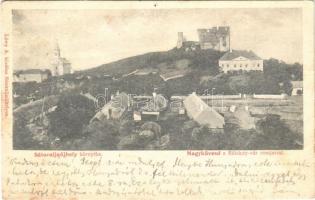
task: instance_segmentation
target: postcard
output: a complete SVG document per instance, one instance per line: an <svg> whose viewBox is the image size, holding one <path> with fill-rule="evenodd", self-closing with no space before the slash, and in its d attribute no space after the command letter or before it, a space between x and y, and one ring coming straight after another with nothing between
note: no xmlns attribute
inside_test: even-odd
<svg viewBox="0 0 315 200"><path fill-rule="evenodd" d="M315 198L314 183L314 16L313 2L305 1L278 2L274 1L197 2L150 2L113 2L83 1L39 2L24 1L20 2L4 2L1 6L1 55L2 179L2 191L4 200L23 199L103 199L252 199Z"/></svg>

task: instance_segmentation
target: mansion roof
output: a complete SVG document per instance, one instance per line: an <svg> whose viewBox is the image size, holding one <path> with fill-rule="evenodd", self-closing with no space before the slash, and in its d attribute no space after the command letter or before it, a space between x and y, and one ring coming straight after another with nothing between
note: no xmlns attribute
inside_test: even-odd
<svg viewBox="0 0 315 200"><path fill-rule="evenodd" d="M220 59L220 60L225 61L233 60L234 59L240 57L244 57L250 60L262 60L261 58L256 55L253 51L237 50L231 50L233 51L226 52Z"/></svg>

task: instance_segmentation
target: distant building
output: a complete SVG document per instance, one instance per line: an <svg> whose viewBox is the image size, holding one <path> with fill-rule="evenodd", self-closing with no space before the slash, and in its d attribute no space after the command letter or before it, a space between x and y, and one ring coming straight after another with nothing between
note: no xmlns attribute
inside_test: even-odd
<svg viewBox="0 0 315 200"><path fill-rule="evenodd" d="M180 74L176 71L167 73L163 74L160 74L160 77L164 80L162 81L166 81L174 79L180 78L185 76L185 73L182 73Z"/></svg>
<svg viewBox="0 0 315 200"><path fill-rule="evenodd" d="M292 90L291 94L292 96L301 95L303 94L303 81L291 81L292 86Z"/></svg>
<svg viewBox="0 0 315 200"><path fill-rule="evenodd" d="M225 51L229 51L230 47L230 27L226 26L220 26L218 27L213 27L209 29L199 29L197 30L199 41L187 41L185 37L184 36L183 32L179 32L178 35L177 47L178 49L182 48L186 51L193 51L199 49L211 49L224 52Z"/></svg>
<svg viewBox="0 0 315 200"><path fill-rule="evenodd" d="M148 67L149 68L145 68L134 71L134 75L143 76L145 75L156 74L158 73L158 69L156 69Z"/></svg>
<svg viewBox="0 0 315 200"><path fill-rule="evenodd" d="M182 48L186 51L194 51L198 49L200 49L200 45L199 42L193 41L187 41L185 37L184 36L183 32L178 32L178 36L177 47L178 49Z"/></svg>
<svg viewBox="0 0 315 200"><path fill-rule="evenodd" d="M118 94L105 105L103 107L91 120L92 121L97 119L98 120L108 119L112 119L116 120L121 119L128 110L129 102L129 96L125 93L122 93Z"/></svg>
<svg viewBox="0 0 315 200"><path fill-rule="evenodd" d="M134 111L133 116L134 121L141 121L142 120L141 116L141 112L137 111Z"/></svg>
<svg viewBox="0 0 315 200"><path fill-rule="evenodd" d="M197 30L199 39L200 47L202 49L213 49L219 51L229 51L230 47L230 27L226 26L221 26L217 27L213 27L209 29L199 29Z"/></svg>
<svg viewBox="0 0 315 200"><path fill-rule="evenodd" d="M57 76L66 74L70 74L72 71L71 67L71 63L65 58L61 57L60 50L58 43L57 42L54 51L53 66L53 76Z"/></svg>
<svg viewBox="0 0 315 200"><path fill-rule="evenodd" d="M237 108L236 111L234 110L233 114L236 119L237 119L237 123L241 129L255 129L255 118L251 116L250 112L248 111L248 107L240 106L242 107Z"/></svg>
<svg viewBox="0 0 315 200"><path fill-rule="evenodd" d="M178 32L178 36L177 47L178 49L183 47L183 43L185 42L185 38L184 37L183 32Z"/></svg>
<svg viewBox="0 0 315 200"><path fill-rule="evenodd" d="M223 129L225 122L224 117L222 116L217 112L213 109L208 106L203 100L194 93L185 98L185 99L183 103L186 110L187 115L192 119L201 125L205 125L209 128L216 129Z"/></svg>
<svg viewBox="0 0 315 200"><path fill-rule="evenodd" d="M263 59L257 56L254 52L250 51L238 50L229 50L231 51L225 53L219 60L219 66L221 70L225 73L232 71L263 71Z"/></svg>
<svg viewBox="0 0 315 200"><path fill-rule="evenodd" d="M184 47L185 51L193 51L198 50L200 49L200 45L199 42L191 41L185 41L183 44L183 49Z"/></svg>
<svg viewBox="0 0 315 200"><path fill-rule="evenodd" d="M23 70L15 71L13 74L13 82L41 82L48 79L51 75L51 74L50 70L46 69L47 70L35 69L29 69L27 70Z"/></svg>
<svg viewBox="0 0 315 200"><path fill-rule="evenodd" d="M150 118L144 116L155 116L156 118L156 120L158 120L161 112L165 110L166 110L168 103L167 99L162 95L160 94L156 94L157 93L153 92L152 99L151 99L147 102L145 106L140 108L142 118Z"/></svg>
<svg viewBox="0 0 315 200"><path fill-rule="evenodd" d="M166 110L168 103L167 99L162 95L160 94L156 94L154 91L152 96L147 96L147 101L143 102L140 102L140 104L144 103L143 105L139 106L138 107L138 103L136 107L138 108L134 111L134 120L137 121L145 119L152 119L158 120L161 112Z"/></svg>

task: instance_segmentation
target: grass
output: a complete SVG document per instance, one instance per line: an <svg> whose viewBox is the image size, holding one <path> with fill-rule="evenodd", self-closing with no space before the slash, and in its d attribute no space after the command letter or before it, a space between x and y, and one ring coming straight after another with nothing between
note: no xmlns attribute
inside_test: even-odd
<svg viewBox="0 0 315 200"><path fill-rule="evenodd" d="M45 97L45 102L43 99L40 99L30 103L26 104L23 105L14 110L14 115L17 116L21 116L21 115L26 119L31 119L40 114L41 114L42 110L43 102L44 101L44 111L58 104L59 96L53 95L51 96Z"/></svg>

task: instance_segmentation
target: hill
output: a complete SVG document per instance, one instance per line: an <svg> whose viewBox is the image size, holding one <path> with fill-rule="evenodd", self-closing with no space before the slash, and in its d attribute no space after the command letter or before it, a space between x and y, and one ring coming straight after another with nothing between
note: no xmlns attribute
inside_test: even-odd
<svg viewBox="0 0 315 200"><path fill-rule="evenodd" d="M126 92L140 94L150 94L156 88L162 93L167 95L182 94L187 94L195 91L201 94L206 90L210 88L216 88L215 93L234 94L242 93L253 94L279 94L284 92L290 95L292 88L290 81L294 80L302 80L303 76L303 67L300 63L291 64L287 64L282 61L275 59L264 60L264 72L254 72L256 71L227 74L220 73L218 65L218 60L225 53L209 49L205 50L186 51L182 49L175 48L168 51L162 52L153 52L127 58L121 60L106 64L87 70L78 73L95 77L85 85L86 90L94 94L103 93L105 87ZM102 80L104 75L114 77L115 82Z"/></svg>
<svg viewBox="0 0 315 200"><path fill-rule="evenodd" d="M276 59L272 59L264 60L264 72L245 72L225 74L219 72L218 60L224 53L213 50L204 50L186 51L182 49L173 49L164 52L153 52L127 58L86 70L77 72L73 74L67 74L62 76L54 77L41 83L17 83L13 85L13 93L18 97L14 99L14 103L15 107L28 102L30 98L36 100L48 95L57 95L66 90L74 90L77 92L88 92L93 95L103 94L106 87L110 93L115 93L117 90L126 92L130 94L151 94L154 90L167 96L176 95L186 95L192 92L196 92L202 94L212 88L216 88L214 94L236 94L240 93L251 94L279 94L284 92L290 95L292 88L291 81L303 80L303 65L298 63L290 64L285 63Z"/></svg>
<svg viewBox="0 0 315 200"><path fill-rule="evenodd" d="M207 50L185 51L182 49L177 49L175 48L168 51L160 52L153 52L135 56L127 58L110 63L101 65L94 68L78 72L80 73L93 76L96 75L105 74L113 76L121 76L125 74L131 73L137 70L148 68L153 69L160 71L165 71L169 68L177 69L176 66L179 67L177 62L181 62L180 65L186 67L196 68L200 69L209 70L214 73L218 72L217 64L219 59L224 53L213 50Z"/></svg>

